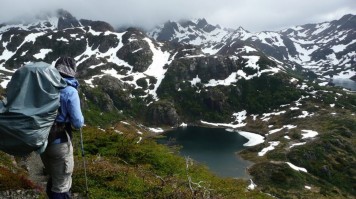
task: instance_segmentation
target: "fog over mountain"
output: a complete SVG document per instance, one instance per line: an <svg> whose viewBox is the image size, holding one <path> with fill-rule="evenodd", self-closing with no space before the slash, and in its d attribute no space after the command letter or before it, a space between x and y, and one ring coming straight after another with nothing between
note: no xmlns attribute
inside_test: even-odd
<svg viewBox="0 0 356 199"><path fill-rule="evenodd" d="M0 23L26 16L31 15L40 11L47 11L62 8L69 11L78 18L97 20L102 20L108 22L114 26L139 26L149 29L168 20L175 20L197 18L205 18L212 24L218 24L225 27L234 28L241 26L252 32L268 30L279 30L287 27L309 23L316 23L338 19L345 14L356 14L356 1L347 0L329 1L316 0L312 1L302 0L296 1L270 0L266 1L248 0L242 0L232 1L228 0L214 1L192 0L194 1L183 0L163 1L165 0L146 1L142 0L124 1L105 0L101 1L66 0L60 1L55 1L35 0L30 2L23 0L4 0L1 2L0 15Z"/></svg>
<svg viewBox="0 0 356 199"><path fill-rule="evenodd" d="M191 187L187 180L186 160L182 159L182 164L176 165L177 160L165 155L168 151L153 148L152 138L159 132L179 126L203 126L227 128L231 132L237 132L249 140L244 146L249 146L238 154L243 158L255 163L247 169L252 178L247 183L235 178L225 184L221 180L208 186L213 192L210 198L266 198L248 194L263 194L283 198L352 198L356 195L355 184L356 146L356 96L354 92L336 87L332 78L356 78L356 15L351 13L330 21L299 23L292 24L290 28L273 31L250 32L245 26L227 29L210 18L214 12L198 19L168 21L160 24L149 32L138 28L117 29L110 20L83 17L77 12L60 9L53 15L48 15L43 12L35 17L25 17L33 23L0 23L0 98L13 88L9 83L16 69L31 62L43 61L52 64L61 56L72 56L77 62L77 78L80 83L81 104L86 123L86 135L90 131L87 148L92 159L88 162L90 185L93 189L93 198L102 198L103 192L107 198L124 197L149 198L194 198ZM126 15L122 20L146 14L124 12L125 8L107 1L102 3L114 7L119 14ZM81 7L93 18L95 13L88 8L96 2L87 1ZM14 165L11 160L0 159L1 171L5 170L3 165ZM0 199L3 190L17 190L10 186L5 188L0 186ZM137 168L137 173L128 174L129 178L122 178L126 171L134 172ZM74 9L76 5L65 2L61 3ZM1 172L0 185L4 185L1 180L8 179ZM211 181L194 177L194 181ZM104 168L119 168L109 172ZM187 193L186 197L181 197L182 190ZM228 187L238 188L237 193ZM29 5L28 10L37 14ZM73 183L74 186L80 187L81 183ZM198 8L193 14L200 15ZM234 17L224 12L229 19ZM215 4L205 3L209 7ZM112 173L119 174L111 178ZM294 10L300 11L298 6Z"/></svg>

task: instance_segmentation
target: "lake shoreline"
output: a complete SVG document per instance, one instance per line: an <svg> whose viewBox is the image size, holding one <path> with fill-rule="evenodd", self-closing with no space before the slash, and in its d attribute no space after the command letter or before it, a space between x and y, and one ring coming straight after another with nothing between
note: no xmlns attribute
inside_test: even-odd
<svg viewBox="0 0 356 199"><path fill-rule="evenodd" d="M234 146L239 146L241 147L231 151L231 155L229 160L241 162L239 166L235 163L228 164L226 170L229 170L232 165L237 165L235 169L242 169L238 172L243 172L243 175L239 174L239 175L234 174L230 175L224 174L222 175L212 169L222 162L228 162L228 159L222 160L216 157L210 157L214 159L213 163L208 163L204 160L197 158L193 157L196 161L206 165L210 168L213 172L222 177L227 177L243 179L251 179L250 173L248 172L249 168L253 166L255 162L245 158L239 154L250 147L255 146L264 142L265 138L259 134L253 133L248 132L237 129L227 128L226 126L206 125L206 123L196 124L186 124L182 123L184 124L176 127L165 128L165 130L155 134L158 135L163 135L171 133L182 133L186 128L215 129L220 129L220 131L224 131L229 134L233 137L240 137L238 141L227 141L227 143L222 145L218 150L229 148L231 147L231 142L235 142ZM187 149L181 141L177 141L180 138L173 137L179 145L182 145L186 151L180 151L180 155L183 156L187 155L189 149ZM194 141L194 139L191 140L198 145L201 145L202 138L204 135L198 130L199 137L198 141ZM209 142L213 145L217 142L221 142L220 137ZM226 134L222 134L221 139L226 139ZM211 136L211 133L207 132L207 137ZM167 138L172 138L172 135L167 135ZM202 153L206 152L202 149ZM210 165L212 164L217 164L214 166ZM244 141L240 142L242 138ZM184 138L186 139L190 139L192 138ZM233 140L232 138L228 140ZM161 144L165 143L159 142ZM222 166L219 167L222 168Z"/></svg>
<svg viewBox="0 0 356 199"><path fill-rule="evenodd" d="M195 124L197 123L189 124L183 123L180 125L176 127L166 128L158 128L162 130L160 131L154 131L155 135L163 135L168 132L171 131L177 130L179 128L195 127L210 128L216 128L225 129L226 131L235 132L249 140L243 145L249 147L264 143L264 139L265 137L257 133L249 132L236 128L231 128L232 125L228 123L211 123L203 122L200 124ZM156 129L154 128L148 128L151 129Z"/></svg>

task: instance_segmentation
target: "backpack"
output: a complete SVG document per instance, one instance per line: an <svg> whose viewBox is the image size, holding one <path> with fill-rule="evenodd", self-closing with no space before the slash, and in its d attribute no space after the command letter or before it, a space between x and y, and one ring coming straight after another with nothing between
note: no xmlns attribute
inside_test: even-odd
<svg viewBox="0 0 356 199"><path fill-rule="evenodd" d="M43 152L47 145L47 141L50 129L55 120L60 103L60 89L66 87L66 83L59 73L56 68L45 62L37 62L23 66L16 70L6 88L6 98L0 102L0 150L1 150L11 155L22 156L28 155L33 151Z"/></svg>

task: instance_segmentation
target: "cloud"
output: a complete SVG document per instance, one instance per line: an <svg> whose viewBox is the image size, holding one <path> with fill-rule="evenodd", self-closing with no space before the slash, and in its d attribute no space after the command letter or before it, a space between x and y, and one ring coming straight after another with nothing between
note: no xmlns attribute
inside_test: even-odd
<svg viewBox="0 0 356 199"><path fill-rule="evenodd" d="M235 28L241 26L246 29L252 31L277 30L295 25L301 25L307 23L314 23L333 20L340 18L343 14L356 14L356 0L339 0L335 1L315 0L240 0L223 0L217 1L195 0L120 0L63 0L59 1L53 0L2 0L0 11L0 23L8 21L20 16L36 14L42 11L53 10L60 8L67 10L74 16L80 19L85 19L100 20L108 22L114 26L140 26L146 28L151 28L168 20L175 20L195 18L206 18L210 24L218 24L224 27Z"/></svg>

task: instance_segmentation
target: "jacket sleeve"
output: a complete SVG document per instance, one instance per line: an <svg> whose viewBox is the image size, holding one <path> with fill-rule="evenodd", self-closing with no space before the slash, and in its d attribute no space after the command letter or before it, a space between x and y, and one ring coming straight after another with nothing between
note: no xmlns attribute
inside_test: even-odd
<svg viewBox="0 0 356 199"><path fill-rule="evenodd" d="M69 119L73 127L77 129L81 128L84 124L84 118L81 109L80 104L80 100L78 92L76 89L72 88L69 96L68 97L67 106L69 117Z"/></svg>

